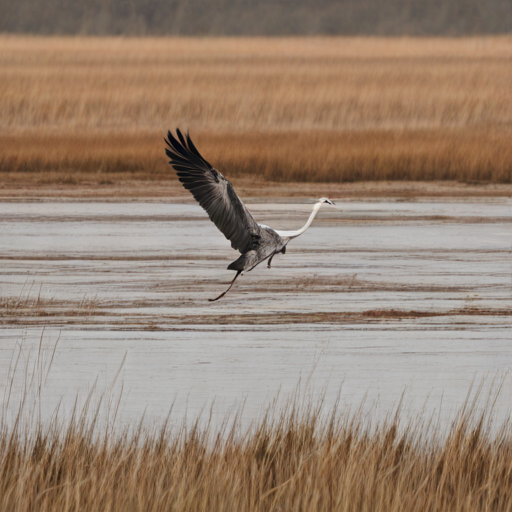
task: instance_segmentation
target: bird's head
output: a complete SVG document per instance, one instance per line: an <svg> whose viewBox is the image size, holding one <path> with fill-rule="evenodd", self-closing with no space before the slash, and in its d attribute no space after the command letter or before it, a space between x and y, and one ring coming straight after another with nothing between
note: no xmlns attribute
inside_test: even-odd
<svg viewBox="0 0 512 512"><path fill-rule="evenodd" d="M325 203L332 206L336 206L334 205L336 204L327 198L323 197L324 198L320 198L318 202L321 203Z"/></svg>

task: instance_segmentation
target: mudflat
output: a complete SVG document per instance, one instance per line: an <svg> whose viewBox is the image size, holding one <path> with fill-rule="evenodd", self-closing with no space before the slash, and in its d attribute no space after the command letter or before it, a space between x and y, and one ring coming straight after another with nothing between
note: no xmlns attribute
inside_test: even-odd
<svg viewBox="0 0 512 512"><path fill-rule="evenodd" d="M326 404L335 399L341 386L346 406L359 405L366 391L370 402L377 400L383 416L397 403L404 389L408 389L410 413L418 413L428 396L435 409L443 397L445 418L464 401L472 381L490 375L505 374L512 361L509 350L512 303L510 259L511 200L506 198L378 200L340 200L333 195L340 209L323 208L310 230L290 243L286 254L275 258L271 270L262 265L240 278L230 293L217 303L207 302L225 288L233 274L225 268L237 255L198 205L174 200L93 201L64 199L0 202L0 313L2 346L0 364L7 372L14 350L21 342L28 354L43 339L43 349L51 351L55 340L59 340L45 394L49 410L61 400L69 404L97 378L107 387L123 360L124 418L136 419L146 407L148 417L159 418L174 400L176 410L193 415L214 400L218 419L244 401L248 418L255 418L263 403L280 390L284 396L306 378L315 390L327 389ZM284 198L273 202L247 202L258 222L282 229L294 229L304 224L312 205ZM506 391L501 396L504 412L509 397Z"/></svg>

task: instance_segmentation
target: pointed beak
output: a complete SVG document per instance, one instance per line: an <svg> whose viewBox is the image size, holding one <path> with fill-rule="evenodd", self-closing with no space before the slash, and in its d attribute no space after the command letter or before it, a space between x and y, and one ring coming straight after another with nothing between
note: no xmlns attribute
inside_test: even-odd
<svg viewBox="0 0 512 512"><path fill-rule="evenodd" d="M336 206L334 202L330 201L329 200L329 204L333 206Z"/></svg>

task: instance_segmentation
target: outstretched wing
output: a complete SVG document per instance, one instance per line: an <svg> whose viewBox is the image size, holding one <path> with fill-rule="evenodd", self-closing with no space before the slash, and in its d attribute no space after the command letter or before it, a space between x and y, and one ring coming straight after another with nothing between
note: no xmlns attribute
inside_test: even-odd
<svg viewBox="0 0 512 512"><path fill-rule="evenodd" d="M249 250L256 240L260 238L260 229L250 213L235 192L231 183L227 180L202 157L194 145L187 131L186 140L178 128L176 131L178 140L169 131L168 135L166 153L170 161L184 187L189 190L204 209L217 227L231 243L233 248L243 253Z"/></svg>

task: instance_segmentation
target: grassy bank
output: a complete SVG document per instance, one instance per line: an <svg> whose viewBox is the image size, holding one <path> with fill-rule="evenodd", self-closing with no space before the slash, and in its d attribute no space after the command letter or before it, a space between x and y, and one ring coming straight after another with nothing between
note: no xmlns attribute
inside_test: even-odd
<svg viewBox="0 0 512 512"><path fill-rule="evenodd" d="M509 85L512 81L512 47L511 38L427 39L332 38L228 39L49 38L1 36L0 49L0 181L22 183L24 173L37 174L37 183L78 184L93 181L113 184L125 180L160 180L170 175L161 141L167 128L188 127L204 156L229 177L256 177L279 182L349 182L365 180L448 180L502 183L512 183L512 106Z"/></svg>
<svg viewBox="0 0 512 512"><path fill-rule="evenodd" d="M292 404L280 414L271 408L267 416L245 431L229 426L218 429L198 426L149 430L142 427L123 434L97 427L94 414L77 413L65 424L55 421L46 427L33 422L31 431L24 429L20 421L13 427L2 426L0 437L0 510L5 511L139 511L275 511L279 510L338 511L506 511L512 508L512 446L509 425L491 435L485 414L479 415L469 402L447 435L442 435L434 426L420 423L400 425L400 413L385 423L372 426L358 415L343 415L339 410L326 417L321 403L315 407Z"/></svg>
<svg viewBox="0 0 512 512"><path fill-rule="evenodd" d="M488 132L462 133L438 130L400 133L387 132L300 132L292 133L217 135L209 133L198 133L194 138L204 157L229 178L251 177L270 182L343 183L361 181L443 181L512 183L512 146L510 133ZM0 135L0 144L5 148L0 155L0 165L4 178L10 174L19 180L30 173L40 184L78 184L92 182L105 185L117 183L123 179L156 180L174 179L174 172L165 157L162 133L99 136L95 135L68 136L58 135Z"/></svg>

